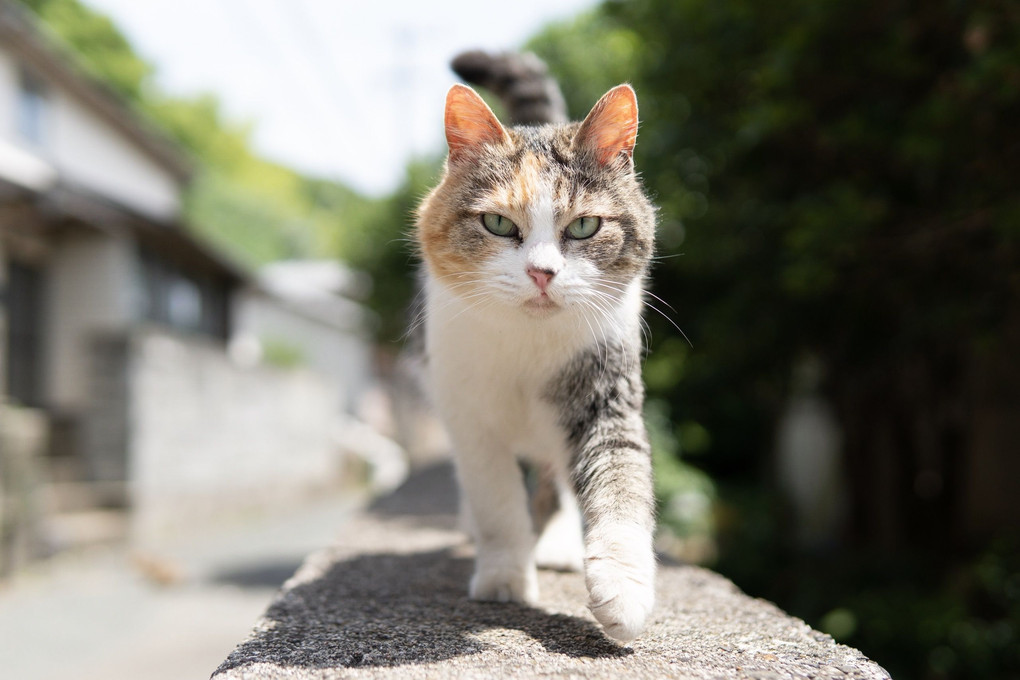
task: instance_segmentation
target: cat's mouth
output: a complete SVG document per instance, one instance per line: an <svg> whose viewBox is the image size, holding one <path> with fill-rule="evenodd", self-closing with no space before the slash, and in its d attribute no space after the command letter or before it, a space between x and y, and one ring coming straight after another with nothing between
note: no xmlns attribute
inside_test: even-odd
<svg viewBox="0 0 1020 680"><path fill-rule="evenodd" d="M542 314L547 314L555 311L559 309L560 305L549 297L545 292L543 292L527 300L523 304L524 308L530 311Z"/></svg>

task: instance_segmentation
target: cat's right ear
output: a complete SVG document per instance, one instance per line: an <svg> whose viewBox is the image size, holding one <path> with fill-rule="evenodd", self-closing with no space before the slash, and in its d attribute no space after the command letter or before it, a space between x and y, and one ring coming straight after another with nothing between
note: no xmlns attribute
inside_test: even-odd
<svg viewBox="0 0 1020 680"><path fill-rule="evenodd" d="M506 141L507 133L489 107L475 91L463 85L455 84L447 93L445 115L445 130L450 152L450 161L454 162L471 155L473 151L486 144L498 144Z"/></svg>

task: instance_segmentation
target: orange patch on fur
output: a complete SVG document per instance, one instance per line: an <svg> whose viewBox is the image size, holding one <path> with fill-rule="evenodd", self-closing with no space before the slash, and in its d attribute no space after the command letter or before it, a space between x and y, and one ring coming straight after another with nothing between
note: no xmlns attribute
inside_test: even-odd
<svg viewBox="0 0 1020 680"><path fill-rule="evenodd" d="M511 182L501 185L487 195L479 197L477 202L481 212L491 212L504 215L513 221L525 234L529 226L527 222L529 205L539 194L544 180L545 163L537 154L528 154L523 158L520 168Z"/></svg>
<svg viewBox="0 0 1020 680"><path fill-rule="evenodd" d="M478 271L478 261L493 253L496 245L478 237L478 230L471 225L461 223L448 195L448 182L444 180L425 200L419 209L418 238L426 264L436 278L447 279L451 284L462 283L469 273ZM465 247L466 238L474 238L471 248Z"/></svg>
<svg viewBox="0 0 1020 680"><path fill-rule="evenodd" d="M533 198L539 193L542 180L544 165L543 161L536 154L528 154L522 161L521 169L516 179L516 185L519 189L519 202L518 209L525 213Z"/></svg>

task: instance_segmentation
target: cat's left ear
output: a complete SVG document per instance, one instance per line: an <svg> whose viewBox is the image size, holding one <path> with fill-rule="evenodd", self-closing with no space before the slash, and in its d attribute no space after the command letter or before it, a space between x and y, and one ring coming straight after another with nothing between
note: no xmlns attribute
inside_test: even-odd
<svg viewBox="0 0 1020 680"><path fill-rule="evenodd" d="M446 101L445 118L445 130L450 152L450 160L455 161L470 154L472 150L487 144L498 144L506 141L507 133L489 107L475 91L463 85L456 84L448 92Z"/></svg>
<svg viewBox="0 0 1020 680"><path fill-rule="evenodd" d="M606 165L623 156L630 160L636 141L638 125L638 110L635 92L630 85L622 84L610 90L599 100L582 123L575 137L575 146L588 149L593 152L599 163Z"/></svg>

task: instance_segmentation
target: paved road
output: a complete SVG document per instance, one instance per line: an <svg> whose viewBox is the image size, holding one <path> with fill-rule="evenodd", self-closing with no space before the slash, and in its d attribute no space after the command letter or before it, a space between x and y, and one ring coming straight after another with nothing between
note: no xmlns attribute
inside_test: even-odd
<svg viewBox="0 0 1020 680"><path fill-rule="evenodd" d="M587 610L583 579L579 574L540 572L541 607L470 602L465 595L471 568L471 551L454 525L454 493L447 470L436 468L412 477L404 487L347 523L336 545L313 554L284 588L251 633L224 661L213 680L376 678L651 678L775 680L813 678L820 679L888 680L888 674L856 650L841 646L766 602L747 597L724 578L695 567L663 566L658 581L659 602L647 632L630 646L623 648L605 637Z"/></svg>
<svg viewBox="0 0 1020 680"><path fill-rule="evenodd" d="M0 677L19 680L181 680L207 678L239 640L244 638L281 584L297 568L308 553L330 544L353 513L354 500L338 495L334 498L288 509L271 516L252 516L168 541L156 551L140 555L122 547L64 555L36 566L0 589Z"/></svg>

